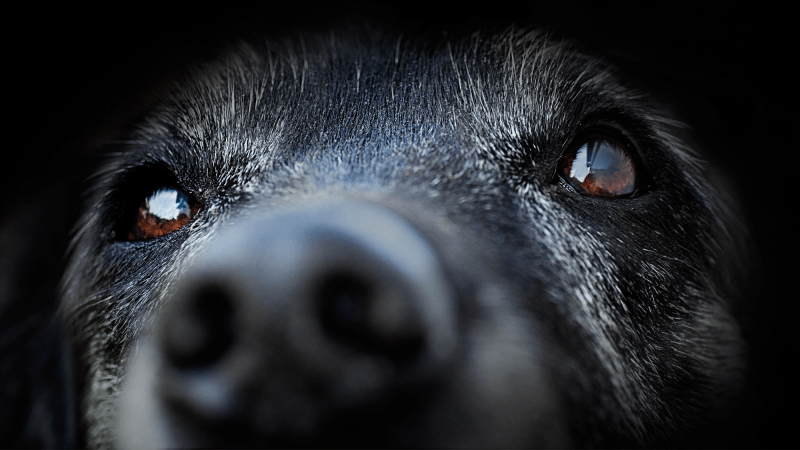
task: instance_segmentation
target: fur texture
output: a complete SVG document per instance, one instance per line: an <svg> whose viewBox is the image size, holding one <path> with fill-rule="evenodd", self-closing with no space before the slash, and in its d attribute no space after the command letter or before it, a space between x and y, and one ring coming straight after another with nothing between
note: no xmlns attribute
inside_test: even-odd
<svg viewBox="0 0 800 450"><path fill-rule="evenodd" d="M744 346L733 314L745 276L744 234L728 200L712 186L694 152L678 138L679 124L659 111L645 96L625 86L607 64L535 32L512 29L497 35L476 35L433 43L395 36L338 30L319 35L302 34L279 41L242 44L183 78L142 122L96 179L84 216L80 219L63 282L61 312L74 351L79 382L80 421L89 447L111 447L119 435L120 394L140 343L147 338L183 278L222 234L262 212L345 198L380 205L400 213L421 230L429 224L459 249L442 258L454 273L460 302L455 315L458 352L434 378L452 389L439 400L420 401L420 420L386 414L385 419L403 421L385 443L308 431L308 440L273 441L304 444L548 446L552 445L679 444L726 406L744 374ZM639 196L612 199L583 196L556 182L558 162L579 135L592 127L611 129L630 142L649 185ZM154 241L127 242L118 235L132 197L159 184L175 185L197 197L203 208L188 226ZM507 416L552 412L552 421L509 420ZM243 445L274 442L258 430ZM452 248L434 242L441 254ZM524 429L534 423L546 429ZM405 433L420 440L402 440Z"/></svg>

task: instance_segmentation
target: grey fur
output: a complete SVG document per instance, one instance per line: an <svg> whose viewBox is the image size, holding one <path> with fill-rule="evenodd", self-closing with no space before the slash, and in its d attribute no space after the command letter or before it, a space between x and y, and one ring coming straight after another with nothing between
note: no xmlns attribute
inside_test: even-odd
<svg viewBox="0 0 800 450"><path fill-rule="evenodd" d="M462 235L479 237L488 254L479 267L500 267L476 282L481 291L471 300L476 310L492 312L486 316L465 314L460 320L472 325L463 342L465 372L452 375L472 393L488 386L505 385L508 390L479 397L494 401L522 396L530 381L542 377L563 416L564 438L498 442L512 445L603 444L609 436L644 445L673 443L725 405L742 379L744 346L731 310L745 276L744 234L727 199L711 185L696 154L676 137L679 125L649 102L647 97L622 85L611 66L537 33L513 29L498 35L473 37L432 46L399 37L339 31L236 46L221 60L209 63L178 82L167 99L152 112L99 176L75 239L63 285L62 316L68 324L85 381L81 414L89 447L111 447L118 432L118 398L139 339L148 332L181 277L224 230L262 211L333 198L354 198L383 204L408 203ZM613 200L582 197L552 182L556 163L577 133L594 122L612 124L632 139L653 181L653 189L638 197ZM161 165L204 204L200 215L186 228L154 242L117 242L113 236L116 202L127 176L145 165ZM472 421L498 421L503 407L494 404ZM493 444L488 434L470 441L451 438L454 445ZM495 380L540 370L545 374L514 382ZM518 352L520 357L487 363L496 352Z"/></svg>

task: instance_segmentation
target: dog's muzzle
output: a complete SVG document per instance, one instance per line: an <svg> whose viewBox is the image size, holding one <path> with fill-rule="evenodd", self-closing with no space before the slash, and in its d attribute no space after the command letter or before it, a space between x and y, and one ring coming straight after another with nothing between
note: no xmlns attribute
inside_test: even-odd
<svg viewBox="0 0 800 450"><path fill-rule="evenodd" d="M459 285L458 263L441 256L442 244L436 246L409 220L387 208L368 203L342 200L292 210L251 216L221 232L180 280L156 321L155 331L136 356L121 404L121 444L128 446L238 446L489 445L566 444L565 435L552 391L542 379L528 327L514 312L486 305L501 302L508 293L479 283L476 293ZM464 317L486 308L493 310L484 317Z"/></svg>

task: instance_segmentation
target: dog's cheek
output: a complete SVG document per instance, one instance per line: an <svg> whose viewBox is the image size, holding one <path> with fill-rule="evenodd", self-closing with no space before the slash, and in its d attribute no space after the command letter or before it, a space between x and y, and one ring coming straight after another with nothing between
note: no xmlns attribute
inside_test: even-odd
<svg viewBox="0 0 800 450"><path fill-rule="evenodd" d="M578 367L578 372L594 374L590 377L578 376L574 373L564 374L568 379L580 380L576 386L563 386L564 390L579 394L571 395L574 408L581 410L591 406L595 412L603 410L612 411L619 419L617 432L641 440L645 432L645 416L650 408L649 399L654 397L652 387L648 385L635 386L631 380L643 379L637 366L630 364L625 355L629 350L621 332L634 329L629 317L618 313L623 309L613 287L619 285L619 269L610 253L592 230L584 227L561 205L544 192L532 189L533 196L523 201L523 208L533 226L528 229L530 239L538 243L534 248L547 249L529 257L533 260L543 259L551 274L531 274L535 277L546 278L547 298L538 300L556 304L555 310L570 316L557 319L562 328L557 333L571 338L562 343L573 361L553 368L556 373ZM596 398L597 383L601 383L608 395L604 400ZM606 403L600 410L591 403Z"/></svg>

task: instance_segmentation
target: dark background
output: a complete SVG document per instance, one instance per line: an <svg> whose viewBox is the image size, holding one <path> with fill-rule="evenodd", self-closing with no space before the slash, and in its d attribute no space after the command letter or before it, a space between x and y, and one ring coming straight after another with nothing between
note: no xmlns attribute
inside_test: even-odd
<svg viewBox="0 0 800 450"><path fill-rule="evenodd" d="M798 194L792 188L796 183L799 124L796 27L789 10L735 2L689 4L567 1L555 3L494 1L487 8L465 3L408 2L358 3L302 2L300 6L236 3L223 7L210 7L195 3L182 6L116 6L109 8L28 6L4 12L5 144L0 165L0 191L5 199L0 210L6 261L13 261L13 270L3 270L5 286L19 284L32 292L25 306L31 310L52 304L69 232L79 210L79 197L97 164L97 150L149 104L162 83L188 63L210 57L219 46L244 30L308 28L364 19L377 26L402 28L406 26L482 28L512 22L520 26L546 27L556 37L576 40L582 48L608 58L672 108L694 130L693 135L713 165L723 168L736 185L752 231L760 269L753 288L754 308L747 314L747 336L752 345L750 391L746 405L749 415L730 429L730 444L749 446L797 446L800 441L793 433L800 424L798 374L793 370L800 362L800 336L798 294L789 295L797 273Z"/></svg>

